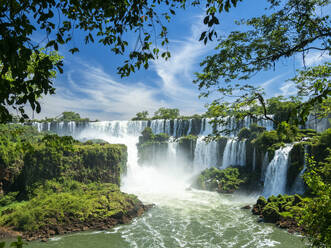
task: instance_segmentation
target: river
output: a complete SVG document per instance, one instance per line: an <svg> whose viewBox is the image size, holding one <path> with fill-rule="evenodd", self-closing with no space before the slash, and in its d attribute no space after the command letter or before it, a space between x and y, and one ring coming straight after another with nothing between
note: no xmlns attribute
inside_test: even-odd
<svg viewBox="0 0 331 248"><path fill-rule="evenodd" d="M157 248L162 247L171 248L184 247L188 248L239 247L269 247L294 248L305 247L305 241L298 235L290 234L285 230L279 229L275 225L259 222L259 217L252 215L250 210L242 209L243 206L254 204L259 196L227 195L192 189L190 187L193 174L211 164L204 165L205 161L209 162L216 160L209 157L216 156L216 148L210 144L203 144L202 154L195 152L196 154L209 159L200 159L198 170L188 170L176 162L176 158L181 157L174 148L175 143L171 143L168 147L168 159L164 161L157 161L159 165L140 166L137 160L138 156L136 144L141 131L147 126L147 122L114 121L110 122L90 123L79 130L75 125L71 125L67 134L81 140L96 138L102 139L112 143L125 143L128 148L128 171L122 182L122 191L134 194L145 203L152 203L156 206L129 224L121 225L109 230L90 232L84 232L55 237L46 243L36 242L29 243L30 248L79 248L83 247L94 248L126 248L130 247L147 248ZM159 130L169 130L166 132L172 134L166 121L154 120L151 124L155 133L162 132ZM63 125L58 125L54 131L60 134L65 134ZM198 132L205 134L206 130L212 129L207 128ZM38 124L38 130L43 130L43 126Z"/></svg>
<svg viewBox="0 0 331 248"><path fill-rule="evenodd" d="M35 248L70 248L87 247L104 248L108 247L121 248L135 247L144 248L160 247L175 248L180 247L195 248L220 247L224 248L233 247L277 247L288 248L305 247L305 243L299 235L290 234L285 230L280 229L271 224L259 222L258 217L251 214L250 210L242 209L244 205L253 204L258 196L227 195L192 189L182 181L153 168L145 168L135 175L135 180L129 177L125 179L122 189L127 192L136 194L143 202L156 204L154 208L145 213L142 217L135 219L132 223L118 226L110 230L78 233L52 238L48 243L31 242L28 247ZM172 175L176 175L178 179L182 179L181 173L174 171Z"/></svg>

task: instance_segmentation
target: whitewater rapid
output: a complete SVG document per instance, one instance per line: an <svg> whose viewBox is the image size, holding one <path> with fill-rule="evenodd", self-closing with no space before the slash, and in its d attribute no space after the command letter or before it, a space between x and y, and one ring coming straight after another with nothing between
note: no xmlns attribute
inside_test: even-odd
<svg viewBox="0 0 331 248"><path fill-rule="evenodd" d="M40 247L67 248L89 247L98 248L108 247L121 248L135 247L140 248L156 248L160 247L169 248L183 247L188 248L204 248L213 247L217 248L240 247L289 247L293 248L304 247L301 237L289 234L284 230L279 229L272 225L259 222L257 216L253 216L250 210L242 209L243 206L254 204L258 196L227 195L192 189L190 186L195 175L200 171L211 166L216 162L217 146L215 142L205 143L202 136L213 130L204 120L198 139L193 163L195 169L191 170L181 164L177 157L177 144L172 138L167 151L168 155L166 160L158 162L158 166L151 164L144 166L138 165L138 153L137 149L138 137L143 129L147 126L148 122L137 122L119 121L117 122L100 122L92 123L85 127L79 128L72 124L69 125L70 133L73 137L80 140L95 139L102 139L110 143L121 143L127 145L128 153L127 174L122 177L121 191L137 195L144 203L155 204L153 208L129 224L116 227L110 230L87 232L56 237L47 243L32 242L28 246L34 248ZM151 127L155 133L166 132L175 136L184 133L183 121L174 121L174 127L170 129L170 122L164 121L152 121ZM243 163L243 158L236 153L244 153L244 143L229 138L227 152L230 157L224 163L225 167L235 162ZM189 124L188 131L193 130L191 121ZM58 132L64 134L63 125ZM46 124L46 128L51 129L50 125Z"/></svg>

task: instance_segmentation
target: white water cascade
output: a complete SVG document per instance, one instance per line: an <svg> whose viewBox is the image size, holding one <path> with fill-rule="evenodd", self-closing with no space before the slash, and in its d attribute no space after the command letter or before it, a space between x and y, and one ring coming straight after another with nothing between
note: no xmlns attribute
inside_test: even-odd
<svg viewBox="0 0 331 248"><path fill-rule="evenodd" d="M274 157L267 167L265 177L264 183L264 187L262 195L268 197L272 195L284 194L286 191L286 187L287 171L289 154L293 146L292 144L288 144L284 147L282 147L275 151L275 153Z"/></svg>
<svg viewBox="0 0 331 248"><path fill-rule="evenodd" d="M246 149L245 140L241 141L235 140L237 139L230 139L232 138L228 139L224 150L223 157L222 168L224 169L232 165L233 166L244 166L246 163Z"/></svg>
<svg viewBox="0 0 331 248"><path fill-rule="evenodd" d="M205 136L200 136L197 140L197 141L194 153L194 162L193 160L194 169L197 173L205 169L213 166L214 167L218 166L217 165L217 144L215 141L211 141L207 143L204 140Z"/></svg>
<svg viewBox="0 0 331 248"><path fill-rule="evenodd" d="M39 130L50 130L55 131L59 134L71 135L75 138L84 141L88 139L102 139L111 143L122 143L128 147L128 165L127 175L122 178L121 191L134 194L145 203L154 203L155 207L130 223L107 230L94 232L83 232L72 235L58 236L46 243L49 247L60 248L72 248L74 243L78 247L109 247L110 244L117 248L138 247L150 248L159 247L169 248L176 247L194 247L198 248L211 247L271 247L280 248L285 247L302 248L302 243L300 238L278 229L256 221L249 211L241 209L242 206L250 205L256 202L256 197L249 197L241 195L227 195L188 188L194 170L187 171L179 159L180 155L179 143L172 136L165 150L166 157L165 161L158 161L157 167L150 164L143 166L138 164L137 146L138 138L146 126L153 124L153 129L159 132L171 132L176 134L183 133L185 129L192 131L198 129L191 124L184 126L183 121L177 121L170 125L169 121L150 122L112 121L111 122L75 123L70 127L67 122L61 125L53 124L46 124L40 125ZM199 170L209 167L217 162L218 142L207 143L203 140L204 136L200 136L197 141L194 162ZM232 139L227 142L228 150L232 147L232 160L238 164L242 164L245 145L245 141L239 141ZM45 247L44 243L32 242L28 245L34 248ZM243 155L234 160L234 149ZM176 131L173 131L172 126L176 126ZM209 127L203 131L208 132Z"/></svg>
<svg viewBox="0 0 331 248"><path fill-rule="evenodd" d="M231 165L245 166L246 162L246 148L245 141L238 141L234 138L229 139L226 144L224 152L219 150L219 146L217 141L205 142L204 138L213 133L214 126L209 123L212 119L204 118L206 119L191 119L187 120L183 119L167 120L135 121L112 121L90 122L77 123L75 122L55 122L33 123L38 129L38 131L50 131L55 132L60 135L70 135L79 140L84 141L91 139L102 139L110 143L122 143L127 145L129 157L135 157L135 159L129 159L128 171L137 166L137 148L138 138L145 127L150 127L154 134L166 133L171 136L167 151L158 149L154 157L156 164L162 163L164 161L158 161L168 158L171 164L183 166L187 160L177 150L178 142L174 139L190 134L197 135L196 146L192 146L193 166L193 171L197 173L204 169L214 166L222 166L222 168L226 168ZM215 127L217 130L232 129L238 129L244 127L248 127L255 121L251 118L247 117L243 120L238 122L232 117L227 117L228 124L224 125L219 125ZM271 121L263 121L257 120L258 124L263 125L269 130L272 126ZM235 137L237 130L230 132L229 137ZM223 160L219 161L222 156L218 153L223 153ZM166 154L158 154L160 153L168 153Z"/></svg>

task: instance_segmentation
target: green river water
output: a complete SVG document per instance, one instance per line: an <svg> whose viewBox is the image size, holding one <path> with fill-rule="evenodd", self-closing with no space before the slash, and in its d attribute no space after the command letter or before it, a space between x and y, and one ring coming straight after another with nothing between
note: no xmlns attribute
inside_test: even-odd
<svg viewBox="0 0 331 248"><path fill-rule="evenodd" d="M245 205L252 204L256 201L256 197L221 195L211 192L192 190L187 190L168 192L155 192L152 190L148 192L131 192L138 195L141 200L148 203L154 203L157 205L141 217L136 219L130 224L118 226L110 230L103 231L85 232L62 236L52 238L48 243L36 242L29 243L28 247L33 248L73 248L84 247L107 248L112 247L116 248L137 247L141 248L164 247L171 248L184 247L191 248L199 247L203 248L212 247L222 247L226 248L231 247L277 247L288 248L305 247L305 243L299 235L288 234L286 230L282 230L271 224L261 223L258 222L258 217L252 215L250 210L240 209Z"/></svg>

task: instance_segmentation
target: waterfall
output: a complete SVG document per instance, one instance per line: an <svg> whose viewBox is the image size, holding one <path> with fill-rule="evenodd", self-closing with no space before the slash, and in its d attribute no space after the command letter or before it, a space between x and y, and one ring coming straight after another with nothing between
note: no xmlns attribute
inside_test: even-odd
<svg viewBox="0 0 331 248"><path fill-rule="evenodd" d="M130 133L135 130L141 130L141 127L145 127L149 126L152 130L154 134L166 133L170 136L179 137L188 135L194 132L194 134L201 136L207 136L213 134L213 125L209 123L213 118L203 118L201 121L200 130L193 129L193 119L186 120L182 119L167 120L161 119L146 121L111 121L87 122L77 123L73 121L67 122L33 122L32 125L36 127L40 131L52 131L60 135L70 135L75 137L80 135L80 132L85 130L87 128L93 129L102 126L106 129L112 130L113 129L120 133L124 131L117 130L120 128L124 129L129 128L125 132ZM235 137L240 128L244 127L249 128L250 125L255 122L269 130L273 129L271 121L265 120L254 121L251 117L245 117L243 121L238 121L233 117L226 117L227 125L217 125L215 130L222 131L226 129L233 130L228 136ZM172 124L173 122L173 129L171 129Z"/></svg>
<svg viewBox="0 0 331 248"><path fill-rule="evenodd" d="M261 181L263 182L265 181L266 169L269 163L269 156L268 151L267 151L264 156L263 159L261 171Z"/></svg>
<svg viewBox="0 0 331 248"><path fill-rule="evenodd" d="M129 156L137 156L136 144L141 133L148 125L152 130L154 134L166 133L170 136L178 138L192 133L198 135L196 146L192 148L193 166L195 171L199 171L212 166L221 166L218 163L219 152L217 142L213 141L206 143L203 139L207 136L213 134L213 125L210 124L211 118L203 118L198 125L196 119L191 119L187 120L183 119L166 120L162 119L147 121L110 121L88 122L55 122L33 123L32 125L37 127L38 131L51 131L61 135L70 135L79 140L84 141L91 139L102 139L111 143L122 143L128 145ZM225 168L231 165L235 165L244 166L246 162L246 152L245 141L238 141L232 138L228 140L224 152L222 168ZM184 164L183 159L178 157L182 155L175 151L177 144L172 138L168 145L168 150L161 149L155 149L156 154L150 157L157 160L169 156L173 158L175 156L177 160L172 159L172 163ZM228 122L226 125L220 125L216 126L216 130L233 129L237 129L243 127L249 127L255 120L249 117L241 121L237 121L234 117L225 117ZM237 130L230 133L229 137L235 137ZM268 122L261 122L262 125L269 125ZM168 155L160 154L168 152Z"/></svg>
<svg viewBox="0 0 331 248"><path fill-rule="evenodd" d="M286 187L287 171L289 154L293 146L292 144L288 144L284 147L282 147L275 151L275 153L274 157L271 162L267 165L264 183L264 187L262 195L268 197L272 195L284 194L286 190Z"/></svg>
<svg viewBox="0 0 331 248"><path fill-rule="evenodd" d="M303 175L307 168L307 163L308 147L306 144L304 147L304 164L303 168L298 175L295 180L291 189L291 193L294 194L298 193L299 194L304 194L305 192L305 184L303 179Z"/></svg>
<svg viewBox="0 0 331 248"><path fill-rule="evenodd" d="M203 126L200 131L200 135L203 136L208 136L208 135L213 133L213 128L211 123L210 125L210 121L213 119L209 118L205 118L204 120L203 118L203 123L202 127Z"/></svg>
<svg viewBox="0 0 331 248"><path fill-rule="evenodd" d="M223 157L222 168L224 169L230 166L244 166L246 162L246 149L245 140L243 141L239 141L235 139L229 138L231 139L228 139L224 150Z"/></svg>
<svg viewBox="0 0 331 248"><path fill-rule="evenodd" d="M210 167L217 167L217 142L213 141L208 142L207 144L204 140L205 137L202 136L197 139L197 141L194 153L194 160L193 162L194 170L198 172Z"/></svg>
<svg viewBox="0 0 331 248"><path fill-rule="evenodd" d="M150 127L152 130L154 134L158 134L166 132L165 131L164 124L165 120L161 119L157 120L153 120L151 121L151 125Z"/></svg>

